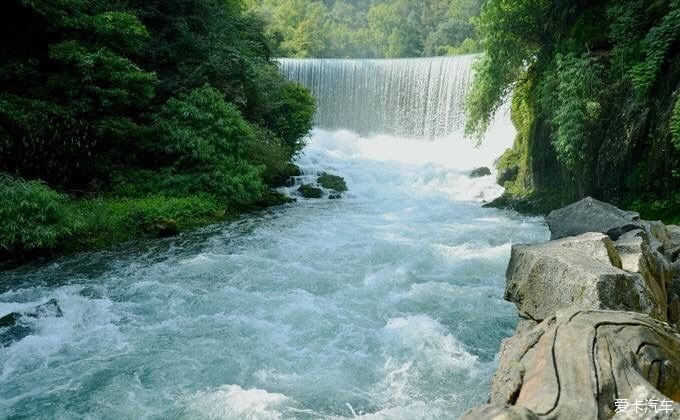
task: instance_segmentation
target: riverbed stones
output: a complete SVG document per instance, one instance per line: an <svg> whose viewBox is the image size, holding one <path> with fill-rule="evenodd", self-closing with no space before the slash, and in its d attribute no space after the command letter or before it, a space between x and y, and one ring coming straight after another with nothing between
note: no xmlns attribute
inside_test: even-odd
<svg viewBox="0 0 680 420"><path fill-rule="evenodd" d="M667 408L664 412L633 413L638 418L679 418L680 411L680 392L680 336L665 324L640 313L605 311L583 311L569 309L558 313L532 328L505 341L502 347L500 365L493 380L490 404L472 410L464 415L463 419L599 419L615 417L616 400L627 400L631 402L646 400L666 401Z"/></svg>
<svg viewBox="0 0 680 420"><path fill-rule="evenodd" d="M319 176L317 181L322 187L326 189L333 190L338 193L344 192L348 190L345 180L341 177L336 175L332 175L327 173L324 173Z"/></svg>
<svg viewBox="0 0 680 420"><path fill-rule="evenodd" d="M589 232L598 232L608 235L614 241L625 232L642 228L638 213L623 211L610 204L602 202L591 197L587 197L566 207L552 211L546 219L551 232L551 240L580 235Z"/></svg>
<svg viewBox="0 0 680 420"><path fill-rule="evenodd" d="M655 295L640 274L622 270L622 262L610 238L600 233L587 233L576 237L563 239L535 245L515 245L512 249L510 262L506 273L507 277L505 298L517 305L520 315L524 318L541 321L549 317L558 310L566 308L628 310L647 314L657 319L666 320L666 307L661 307L657 299L665 301L664 297Z"/></svg>
<svg viewBox="0 0 680 420"><path fill-rule="evenodd" d="M487 167L478 167L480 168L476 168L471 171L470 176L472 178L478 178L486 176L490 176L492 174L491 170Z"/></svg>
<svg viewBox="0 0 680 420"><path fill-rule="evenodd" d="M297 191L304 197L307 198L317 199L323 197L323 190L321 190L321 189L308 184L307 184L300 186Z"/></svg>

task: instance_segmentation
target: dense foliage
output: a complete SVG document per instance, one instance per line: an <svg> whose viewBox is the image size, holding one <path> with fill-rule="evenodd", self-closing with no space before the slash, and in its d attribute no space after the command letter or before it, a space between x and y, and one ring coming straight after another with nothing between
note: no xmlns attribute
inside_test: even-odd
<svg viewBox="0 0 680 420"><path fill-rule="evenodd" d="M305 89L284 80L276 68L262 22L235 0L7 0L0 9L0 169L4 197L25 197L25 204L36 209L34 219L19 224L19 206L4 199L0 204L0 212L10 223L0 233L1 254L57 247L64 237L85 238L83 231L96 232L88 222L102 207L91 203L105 203L122 223L140 212L163 218L144 203L150 200L166 215L204 219L206 214L222 214L251 206L268 197L267 186L301 148L311 125L315 104ZM128 240L135 230L121 228ZM172 211L172 207L198 211ZM190 220L174 221L189 226Z"/></svg>
<svg viewBox="0 0 680 420"><path fill-rule="evenodd" d="M264 18L269 23L268 30L275 41L275 51L279 56L294 57L365 57L382 58L432 56L476 52L479 48L471 18L478 16L483 0L263 0L246 0L249 7Z"/></svg>
<svg viewBox="0 0 680 420"><path fill-rule="evenodd" d="M484 132L494 112L513 94L513 118L519 131L514 148L500 162L501 172L515 174L506 183L509 193L529 200L537 210L544 210L589 195L624 205L639 207L651 217L671 218L680 213L680 107L680 0L610 0L598 2L530 0L513 1L491 0L485 4L478 22L478 28L486 54L477 64L477 79L468 100L470 135Z"/></svg>

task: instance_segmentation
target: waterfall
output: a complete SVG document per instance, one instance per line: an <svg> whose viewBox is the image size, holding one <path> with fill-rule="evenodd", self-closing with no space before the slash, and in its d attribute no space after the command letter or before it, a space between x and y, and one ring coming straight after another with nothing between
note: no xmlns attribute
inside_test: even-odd
<svg viewBox="0 0 680 420"><path fill-rule="evenodd" d="M310 90L317 102L316 126L325 129L348 129L362 135L381 134L428 139L446 136L463 128L465 118L463 105L472 77L472 65L476 55L467 56L405 59L279 59L281 71L288 79L299 82Z"/></svg>

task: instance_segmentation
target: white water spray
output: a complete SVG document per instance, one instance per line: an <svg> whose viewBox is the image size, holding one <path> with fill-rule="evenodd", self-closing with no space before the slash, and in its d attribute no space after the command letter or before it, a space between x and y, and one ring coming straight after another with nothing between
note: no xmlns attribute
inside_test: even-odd
<svg viewBox="0 0 680 420"><path fill-rule="evenodd" d="M308 88L317 101L316 126L326 129L350 129L362 135L386 134L414 138L435 138L447 136L461 129L465 120L463 105L472 76L471 70L475 55L468 56L410 59L369 60L359 59L279 59L282 72L289 79L299 82Z"/></svg>

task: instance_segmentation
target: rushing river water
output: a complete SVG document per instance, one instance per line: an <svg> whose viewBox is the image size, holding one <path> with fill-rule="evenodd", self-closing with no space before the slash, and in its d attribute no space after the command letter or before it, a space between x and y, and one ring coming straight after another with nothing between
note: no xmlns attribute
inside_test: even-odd
<svg viewBox="0 0 680 420"><path fill-rule="evenodd" d="M0 273L0 314L30 309L53 298L58 301L64 315L27 319L32 334L0 350L0 418L211 419L315 419L320 418L449 419L486 400L500 342L512 332L517 320L515 307L503 300L504 274L512 243L545 240L548 233L541 220L481 207L482 202L501 194L492 177L469 179L470 167L491 163L511 141L513 133L505 118L480 150L454 134L431 141L384 136L362 137L346 131L315 130L299 162L306 175L297 181L313 180L323 170L345 177L350 191L340 200L304 200L170 239L136 242L113 250L62 258Z"/></svg>

